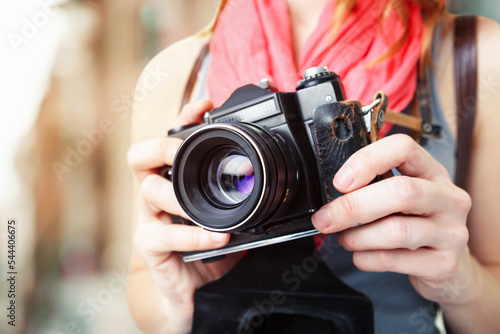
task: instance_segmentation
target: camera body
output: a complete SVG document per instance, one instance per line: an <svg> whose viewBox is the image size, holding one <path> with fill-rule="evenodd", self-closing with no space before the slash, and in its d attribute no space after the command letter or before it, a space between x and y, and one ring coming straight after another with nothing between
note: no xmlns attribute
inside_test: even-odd
<svg viewBox="0 0 500 334"><path fill-rule="evenodd" d="M369 143L369 136L359 101L353 100L345 101L341 83L338 76L322 67L313 67L304 72L304 78L298 83L296 92L279 92L265 81L258 85L247 85L236 89L220 107L206 113L202 124L192 124L170 130L168 136L184 139L178 151L168 177L172 181L176 198L190 221L176 217L175 223L195 224L212 231L231 233L231 239L224 248L208 251L184 253L183 257L185 261L213 258L226 254L318 234L311 222L311 215L322 206L341 195L333 186L332 180L336 172L353 153Z"/></svg>

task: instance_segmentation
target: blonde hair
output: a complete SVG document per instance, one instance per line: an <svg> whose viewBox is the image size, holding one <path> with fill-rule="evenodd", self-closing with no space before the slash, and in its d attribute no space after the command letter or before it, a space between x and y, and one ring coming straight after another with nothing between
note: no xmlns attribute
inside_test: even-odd
<svg viewBox="0 0 500 334"><path fill-rule="evenodd" d="M446 10L446 0L389 0L384 10L384 14L380 19L381 26L391 10L394 9L398 15L405 24L405 29L399 39L383 54L369 65L368 67L374 66L379 63L391 57L399 51L404 45L409 33L409 18L410 14L409 5L411 1L421 7L425 22L425 30L420 59L420 64L421 74L424 67L432 65L431 47L434 28ZM355 9L358 0L337 0L336 7L333 14L332 36L336 33L343 23ZM212 22L201 34L205 34L213 32L220 14L230 0L220 0L216 15Z"/></svg>

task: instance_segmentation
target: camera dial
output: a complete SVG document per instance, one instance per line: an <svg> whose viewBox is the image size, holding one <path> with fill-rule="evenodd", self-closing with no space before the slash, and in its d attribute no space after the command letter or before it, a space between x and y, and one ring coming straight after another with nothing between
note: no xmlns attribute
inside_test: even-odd
<svg viewBox="0 0 500 334"><path fill-rule="evenodd" d="M334 80L338 80L338 75L333 72L328 71L327 66L323 67L317 66L319 67L312 67L303 72L303 77L298 83L296 89L297 90L316 85L323 82Z"/></svg>

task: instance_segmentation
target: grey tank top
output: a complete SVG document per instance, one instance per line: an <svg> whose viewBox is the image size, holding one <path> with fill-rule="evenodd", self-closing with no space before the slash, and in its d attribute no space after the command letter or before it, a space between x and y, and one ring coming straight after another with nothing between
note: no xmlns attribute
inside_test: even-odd
<svg viewBox="0 0 500 334"><path fill-rule="evenodd" d="M387 272L382 273L362 272L354 266L352 259L352 252L346 251L339 245L335 233L327 236L325 243L321 250L326 263L334 273L346 283L354 288L370 297L374 305L375 334L407 334L411 333L428 334L440 333L435 324L438 307L435 303L425 299L418 294L410 283L407 275ZM456 155L456 142L445 119L438 95L437 78L431 69L429 75L432 116L432 123L442 127L442 133L440 139L427 139L423 147L439 162L447 169L451 179L455 180ZM209 62L209 54L204 59L197 79L199 86L194 98L197 99L208 98L205 86L206 78ZM441 29L439 25L434 32L432 47L432 58L436 60L440 43ZM405 132L405 129L394 126L390 134Z"/></svg>

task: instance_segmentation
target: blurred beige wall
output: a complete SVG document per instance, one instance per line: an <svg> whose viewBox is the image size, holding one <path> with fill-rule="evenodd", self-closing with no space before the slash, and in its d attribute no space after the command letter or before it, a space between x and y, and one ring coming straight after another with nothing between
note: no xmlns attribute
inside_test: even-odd
<svg viewBox="0 0 500 334"><path fill-rule="evenodd" d="M126 163L126 155L130 140L130 123L135 84L147 61L166 46L199 30L209 23L218 1L204 0L156 0L152 1L122 0L65 1L61 0L33 0L19 11L1 15L10 18L5 34L23 39L20 45L5 43L0 48L19 61L19 68L43 66L43 73L50 73L48 81L33 71L26 71L26 77L17 78L14 95L32 101L33 114L29 115L25 108L12 113L27 130L17 142L3 143L16 151L10 170L15 174L4 179L17 178L22 185L17 196L2 214L23 221L20 240L24 250L18 253L20 266L17 324L4 330L5 321L1 323L0 333L64 333L68 332L95 333L138 333L128 313L125 297L126 274L131 247L132 179ZM48 46L41 43L47 39L55 42L53 52L46 61L36 63L36 59ZM28 90L31 82L41 82L36 91ZM2 290L0 306L9 303ZM25 59L34 59L35 63L26 63ZM116 289L106 288L112 284Z"/></svg>

